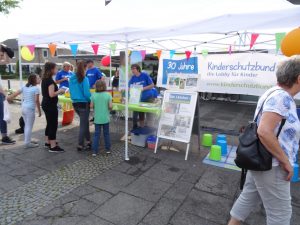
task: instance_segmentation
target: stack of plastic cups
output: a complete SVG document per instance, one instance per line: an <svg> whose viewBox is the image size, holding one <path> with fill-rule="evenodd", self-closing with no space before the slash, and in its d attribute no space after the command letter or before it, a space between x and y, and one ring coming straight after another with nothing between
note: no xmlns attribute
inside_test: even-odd
<svg viewBox="0 0 300 225"><path fill-rule="evenodd" d="M221 147L221 150L222 156L226 156L227 154L227 141L225 140L218 140L217 143L217 145Z"/></svg>
<svg viewBox="0 0 300 225"><path fill-rule="evenodd" d="M212 146L213 139L212 134L211 134L205 133L207 134L203 134L202 139L202 144L204 147L208 147Z"/></svg>
<svg viewBox="0 0 300 225"><path fill-rule="evenodd" d="M220 161L221 159L221 146L217 145L212 145L211 148L209 156L209 159L215 161Z"/></svg>

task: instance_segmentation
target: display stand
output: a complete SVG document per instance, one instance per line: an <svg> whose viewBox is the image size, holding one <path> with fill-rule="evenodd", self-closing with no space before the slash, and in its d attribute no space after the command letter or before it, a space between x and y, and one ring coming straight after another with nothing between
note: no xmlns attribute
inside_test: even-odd
<svg viewBox="0 0 300 225"><path fill-rule="evenodd" d="M164 92L164 97L162 107L162 113L160 118L155 149L154 153L157 153L157 149L159 141L159 139L164 139L186 143L187 145L186 149L185 160L187 160L190 146L191 137L196 105L198 97L198 92L176 91L172 91L168 90Z"/></svg>

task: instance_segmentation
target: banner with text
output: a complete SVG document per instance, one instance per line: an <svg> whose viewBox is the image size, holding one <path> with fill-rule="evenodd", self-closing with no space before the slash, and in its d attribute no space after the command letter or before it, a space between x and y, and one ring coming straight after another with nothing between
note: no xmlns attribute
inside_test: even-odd
<svg viewBox="0 0 300 225"><path fill-rule="evenodd" d="M239 94L253 95L258 96L262 95L265 91L273 86L277 84L276 77L276 71L278 63L284 59L284 57L269 54L255 53L239 53L241 54L225 55L209 55L201 60L199 63L200 67L200 80L198 88L198 91L205 92Z"/></svg>
<svg viewBox="0 0 300 225"><path fill-rule="evenodd" d="M170 53L163 53L160 59L157 82L157 86L169 89L185 89L194 90L195 83L197 86L196 90L200 92L225 93L232 94L241 94L259 96L263 94L268 89L276 84L276 70L279 61L285 60L283 56L274 55L262 53L241 53L229 55L224 54L206 55L208 56L197 55L193 55L188 61L184 55L176 55L170 60Z"/></svg>
<svg viewBox="0 0 300 225"><path fill-rule="evenodd" d="M171 89L184 89L192 91L197 91L199 74L198 65L199 61L197 56L191 55L189 59L187 59L185 54L178 55L174 55L171 60L169 52L163 52L160 58L159 65L157 81L157 86L166 88Z"/></svg>

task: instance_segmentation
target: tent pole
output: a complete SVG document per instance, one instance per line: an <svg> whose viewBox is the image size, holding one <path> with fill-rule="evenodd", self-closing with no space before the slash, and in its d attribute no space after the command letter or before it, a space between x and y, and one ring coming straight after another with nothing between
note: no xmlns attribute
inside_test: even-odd
<svg viewBox="0 0 300 225"><path fill-rule="evenodd" d="M125 38L126 42L125 57L125 92L125 160L127 161L129 160L128 151L128 81L128 62L128 37L126 33Z"/></svg>
<svg viewBox="0 0 300 225"><path fill-rule="evenodd" d="M111 54L112 52L110 48L110 71L109 82L109 86L112 86L111 78L112 76L112 60L111 62L112 57Z"/></svg>
<svg viewBox="0 0 300 225"><path fill-rule="evenodd" d="M19 57L18 55L19 59L19 77L20 83L20 87L21 89L23 85L22 74L22 64L21 51L21 47L19 43L18 44L18 49Z"/></svg>

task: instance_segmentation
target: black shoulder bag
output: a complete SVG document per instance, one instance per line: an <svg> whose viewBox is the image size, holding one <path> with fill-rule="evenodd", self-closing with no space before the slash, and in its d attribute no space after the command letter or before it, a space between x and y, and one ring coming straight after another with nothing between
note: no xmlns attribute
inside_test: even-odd
<svg viewBox="0 0 300 225"><path fill-rule="evenodd" d="M272 166L272 155L261 142L257 134L257 130L258 126L257 123L258 117L262 111L264 104L267 99L272 93L279 89L276 89L269 94L263 102L262 105L253 122L249 123L246 127L244 131L239 137L239 144L237 149L235 162L238 167L242 169L240 189L243 189L246 177L247 170L260 171L264 171L271 170ZM286 119L282 119L280 126L278 130L277 139L285 123Z"/></svg>

